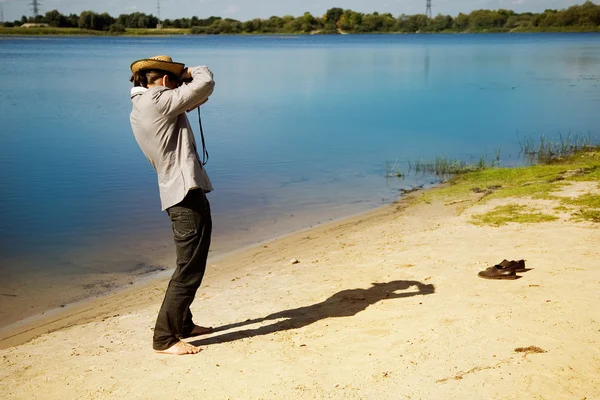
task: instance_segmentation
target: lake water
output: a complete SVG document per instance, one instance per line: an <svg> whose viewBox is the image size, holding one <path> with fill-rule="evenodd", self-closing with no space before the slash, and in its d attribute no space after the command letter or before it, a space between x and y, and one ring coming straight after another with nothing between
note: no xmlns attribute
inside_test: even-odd
<svg viewBox="0 0 600 400"><path fill-rule="evenodd" d="M160 208L155 174L134 141L129 124L129 64L137 59L166 53L188 65L207 65L215 72L216 91L201 111L210 159L207 168L216 190L210 195L214 216L214 255L299 229L377 207L398 198L400 189L435 183L434 177L407 175L404 179L386 178L386 162L408 169L408 161L433 159L437 155L475 162L484 154L491 162L499 148L502 165L519 165L520 142L530 135L534 137L577 134L597 139L600 132L600 34L508 34L500 35L429 35L165 37L155 38L0 38L0 172L0 326L66 303L110 290L154 271L173 267L174 255L169 220ZM196 113L188 115L198 134Z"/></svg>

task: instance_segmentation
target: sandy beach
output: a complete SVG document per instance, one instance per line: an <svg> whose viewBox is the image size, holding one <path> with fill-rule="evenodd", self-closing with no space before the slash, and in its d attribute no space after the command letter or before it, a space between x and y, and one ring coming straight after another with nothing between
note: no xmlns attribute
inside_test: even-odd
<svg viewBox="0 0 600 400"><path fill-rule="evenodd" d="M501 198L479 203L475 194L466 199L421 201L422 193L412 193L401 201L362 215L299 232L233 253L211 263L192 310L197 323L215 326L215 333L188 340L204 350L196 356L159 356L151 350L152 328L167 280L165 276L116 294L74 306L1 337L0 394L6 399L317 399L600 399L600 305L598 301L600 278L600 230L597 223L570 220L568 213L556 211L551 200ZM515 201L555 213L557 221L482 227L470 223L472 216ZM512 281L483 280L476 273L503 260L525 259L528 270ZM562 197L599 192L598 182L576 182L562 188Z"/></svg>

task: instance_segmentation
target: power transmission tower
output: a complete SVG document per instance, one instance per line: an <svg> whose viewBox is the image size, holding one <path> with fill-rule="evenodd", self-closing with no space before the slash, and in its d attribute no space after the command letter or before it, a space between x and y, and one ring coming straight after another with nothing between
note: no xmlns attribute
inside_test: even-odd
<svg viewBox="0 0 600 400"><path fill-rule="evenodd" d="M157 0L157 13L158 23L156 27L158 29L162 29L162 26L160 16L160 0Z"/></svg>
<svg viewBox="0 0 600 400"><path fill-rule="evenodd" d="M32 6L32 8L33 16L36 17L39 15L39 8L40 4L38 0L34 0L28 5Z"/></svg>
<svg viewBox="0 0 600 400"><path fill-rule="evenodd" d="M432 0L427 0L426 3L426 15L428 18L432 18L431 1Z"/></svg>
<svg viewBox="0 0 600 400"><path fill-rule="evenodd" d="M0 23L4 23L4 19L3 8L2 4L0 4Z"/></svg>

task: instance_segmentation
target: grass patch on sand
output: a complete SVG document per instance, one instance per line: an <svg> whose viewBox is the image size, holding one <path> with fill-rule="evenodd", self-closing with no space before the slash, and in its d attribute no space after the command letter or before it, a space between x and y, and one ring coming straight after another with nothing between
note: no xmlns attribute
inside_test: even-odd
<svg viewBox="0 0 600 400"><path fill-rule="evenodd" d="M521 198L554 200L557 204L553 211L557 213L564 212L570 214L572 220L600 223L600 195L595 191L573 198L567 198L554 194L562 188L574 182L597 182L600 189L600 147L588 147L569 155L553 158L545 164L513 168L489 168L457 175L452 178L442 187L423 193L417 201L430 203L436 200L448 201L452 204L461 203L464 209L476 203L481 204L491 199L508 198ZM542 213L537 210L514 204L498 207L487 213L473 216L472 222L477 225L486 225L499 226L510 222L519 223L533 223L557 220L558 216Z"/></svg>
<svg viewBox="0 0 600 400"><path fill-rule="evenodd" d="M598 223L600 223L600 209L580 209L579 211L574 213L573 219L576 220L584 220L593 222Z"/></svg>
<svg viewBox="0 0 600 400"><path fill-rule="evenodd" d="M562 198L563 207L567 208L570 206L569 210L572 211L573 219L576 220L584 220L594 222L600 222L600 195L589 193L575 198Z"/></svg>
<svg viewBox="0 0 600 400"><path fill-rule="evenodd" d="M556 216L545 214L525 206L513 204L498 206L488 213L472 215L474 225L489 225L498 226L510 223L535 223L552 221L558 219Z"/></svg>
<svg viewBox="0 0 600 400"><path fill-rule="evenodd" d="M600 209L600 195L590 193L574 198L562 198L563 205L564 204L589 208L596 208Z"/></svg>
<svg viewBox="0 0 600 400"><path fill-rule="evenodd" d="M579 174L577 174L573 175L569 180L576 181L600 181L600 165L599 165L594 166L594 167L582 170Z"/></svg>
<svg viewBox="0 0 600 400"><path fill-rule="evenodd" d="M484 201L495 198L520 197L529 197L541 199L554 199L551 193L571 181L600 181L600 148L596 147L580 151L570 156L552 160L549 164L510 168L490 168L458 175L449 180L444 186L430 192L423 194L421 201L430 202L437 198L455 200L461 198L469 198Z"/></svg>

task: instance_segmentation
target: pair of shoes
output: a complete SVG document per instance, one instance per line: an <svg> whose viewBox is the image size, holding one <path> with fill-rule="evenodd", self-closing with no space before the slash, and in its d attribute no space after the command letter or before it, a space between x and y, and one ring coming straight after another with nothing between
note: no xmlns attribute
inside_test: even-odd
<svg viewBox="0 0 600 400"><path fill-rule="evenodd" d="M526 271L525 264L524 260L513 261L503 260L502 262L494 266L488 268L484 271L479 271L478 276L485 279L508 280L513 280L517 278L516 272L522 272Z"/></svg>

